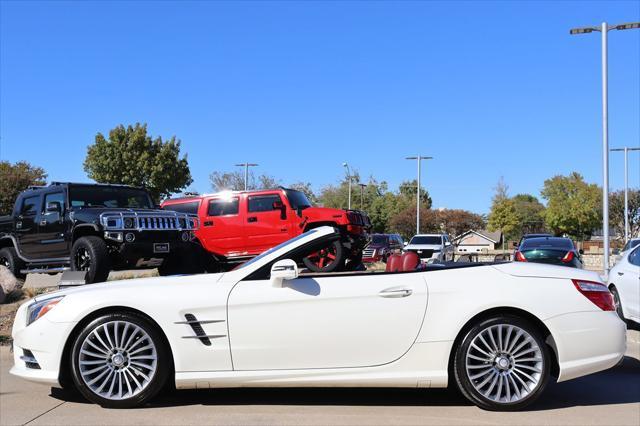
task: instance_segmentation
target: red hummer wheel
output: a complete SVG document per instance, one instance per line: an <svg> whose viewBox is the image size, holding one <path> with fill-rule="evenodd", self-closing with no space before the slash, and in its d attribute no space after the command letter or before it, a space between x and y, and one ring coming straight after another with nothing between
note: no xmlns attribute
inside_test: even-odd
<svg viewBox="0 0 640 426"><path fill-rule="evenodd" d="M311 254L303 259L303 262L308 269L313 272L330 272L343 269L345 261L345 253L340 241L333 241L330 245Z"/></svg>

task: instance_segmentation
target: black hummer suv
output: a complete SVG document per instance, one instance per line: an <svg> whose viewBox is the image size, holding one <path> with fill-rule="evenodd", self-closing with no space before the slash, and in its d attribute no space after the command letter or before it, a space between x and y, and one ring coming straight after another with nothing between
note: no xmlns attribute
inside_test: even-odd
<svg viewBox="0 0 640 426"><path fill-rule="evenodd" d="M193 246L194 231L198 226L198 218L188 214L157 210L147 190L121 185L61 183L56 182L44 187L31 187L19 195L11 215L0 217L0 264L8 267L15 276L22 278L29 272L55 273L68 269L86 271L85 279L87 283L106 281L109 271L159 266L160 274L166 275L181 272L182 259L188 259Z"/></svg>

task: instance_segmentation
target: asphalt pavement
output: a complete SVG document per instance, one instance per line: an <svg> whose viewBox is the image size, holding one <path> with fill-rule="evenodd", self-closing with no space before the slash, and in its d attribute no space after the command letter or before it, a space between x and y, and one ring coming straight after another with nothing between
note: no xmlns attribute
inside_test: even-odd
<svg viewBox="0 0 640 426"><path fill-rule="evenodd" d="M487 412L471 405L455 392L441 389L352 389L334 388L312 389L227 389L192 391L178 391L162 395L145 408L121 410L105 409L87 402L75 393L67 392L24 381L8 374L12 361L8 347L0 347L0 425L79 425L98 424L121 425L261 425L271 424L292 425L588 425L640 425L640 331L628 331L628 351L623 363L618 367L596 374L560 384L551 383L540 399L526 411L514 413Z"/></svg>

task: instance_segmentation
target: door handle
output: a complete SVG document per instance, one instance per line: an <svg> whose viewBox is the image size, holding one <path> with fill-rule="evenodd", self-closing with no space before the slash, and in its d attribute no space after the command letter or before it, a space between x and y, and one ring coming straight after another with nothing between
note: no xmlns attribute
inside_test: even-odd
<svg viewBox="0 0 640 426"><path fill-rule="evenodd" d="M390 289L386 289L379 292L379 296L381 297L390 298L398 298L410 296L412 293L412 289L406 288L388 288Z"/></svg>
<svg viewBox="0 0 640 426"><path fill-rule="evenodd" d="M212 226L214 225L213 221L204 221L203 226L207 227Z"/></svg>
<svg viewBox="0 0 640 426"><path fill-rule="evenodd" d="M46 226L48 222L46 221L48 220L44 219L40 221L40 226Z"/></svg>
<svg viewBox="0 0 640 426"><path fill-rule="evenodd" d="M616 273L620 276L624 275L624 273L622 272L618 272Z"/></svg>
<svg viewBox="0 0 640 426"><path fill-rule="evenodd" d="M248 217L247 220L249 222L257 222L257 217Z"/></svg>
<svg viewBox="0 0 640 426"><path fill-rule="evenodd" d="M20 221L16 222L16 229L22 229L22 223L23 222Z"/></svg>

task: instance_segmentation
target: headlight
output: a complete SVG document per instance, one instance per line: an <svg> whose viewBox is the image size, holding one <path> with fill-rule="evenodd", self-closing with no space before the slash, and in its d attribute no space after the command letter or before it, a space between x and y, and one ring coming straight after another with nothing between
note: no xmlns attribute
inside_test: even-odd
<svg viewBox="0 0 640 426"><path fill-rule="evenodd" d="M27 325L31 324L38 319L43 316L58 304L62 300L64 296L59 297L49 298L44 300L38 301L32 304L28 308L27 321Z"/></svg>

